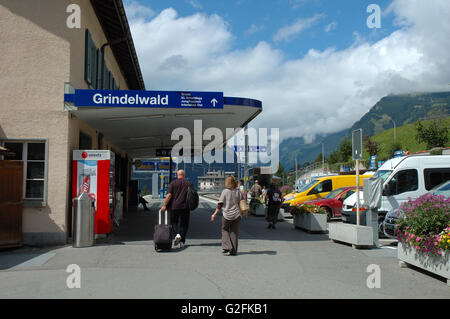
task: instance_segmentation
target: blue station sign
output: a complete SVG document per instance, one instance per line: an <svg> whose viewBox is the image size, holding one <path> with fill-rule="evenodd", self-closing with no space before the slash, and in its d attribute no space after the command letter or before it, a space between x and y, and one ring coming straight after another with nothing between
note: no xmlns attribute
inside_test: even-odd
<svg viewBox="0 0 450 319"><path fill-rule="evenodd" d="M192 92L170 91L145 91L123 90L86 90L76 89L74 94L65 94L64 101L72 103L77 107L128 107L163 108L181 108L190 109L194 108L207 109L223 109L223 92Z"/></svg>

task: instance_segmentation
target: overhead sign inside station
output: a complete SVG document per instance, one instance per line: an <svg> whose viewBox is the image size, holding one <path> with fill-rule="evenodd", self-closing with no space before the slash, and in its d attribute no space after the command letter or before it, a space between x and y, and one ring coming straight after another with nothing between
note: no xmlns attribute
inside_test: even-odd
<svg viewBox="0 0 450 319"><path fill-rule="evenodd" d="M65 94L65 102L73 103L77 107L130 107L159 108L210 109L223 109L223 92L192 92L170 91L143 91L121 90L82 90L76 89L74 94Z"/></svg>

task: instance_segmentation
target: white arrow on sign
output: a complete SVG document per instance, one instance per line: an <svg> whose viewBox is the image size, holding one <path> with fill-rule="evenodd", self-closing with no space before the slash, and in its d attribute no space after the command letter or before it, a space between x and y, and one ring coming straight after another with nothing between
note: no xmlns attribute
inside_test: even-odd
<svg viewBox="0 0 450 319"><path fill-rule="evenodd" d="M218 102L215 98L211 100L211 103L213 104L214 108Z"/></svg>

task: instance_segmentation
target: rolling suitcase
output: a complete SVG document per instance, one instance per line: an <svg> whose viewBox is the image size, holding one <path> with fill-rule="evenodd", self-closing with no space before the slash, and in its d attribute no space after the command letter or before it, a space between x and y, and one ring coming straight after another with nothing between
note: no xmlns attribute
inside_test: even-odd
<svg viewBox="0 0 450 319"><path fill-rule="evenodd" d="M168 212L166 209L165 214L165 222L166 223L162 224L162 213L160 209L159 214L159 218L158 223L155 227L154 232L154 239L153 237L155 249L156 251L165 250L170 250L172 247L172 225L168 225Z"/></svg>

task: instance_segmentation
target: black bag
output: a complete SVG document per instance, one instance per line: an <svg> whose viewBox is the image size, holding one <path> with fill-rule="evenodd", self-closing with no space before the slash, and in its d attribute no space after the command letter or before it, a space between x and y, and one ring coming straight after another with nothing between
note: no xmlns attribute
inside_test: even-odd
<svg viewBox="0 0 450 319"><path fill-rule="evenodd" d="M165 224L162 224L162 220L161 215L162 213L160 209L159 214L159 219L158 223L155 227L154 231L154 235L153 239L155 248L156 251L161 250L170 250L172 247L172 225L168 225L168 214L169 214L167 210L165 212Z"/></svg>
<svg viewBox="0 0 450 319"><path fill-rule="evenodd" d="M191 211L192 211L198 208L199 202L199 196L197 192L191 183L189 183L189 186L187 192L186 198L186 202L187 208Z"/></svg>

